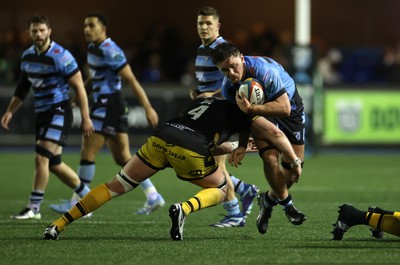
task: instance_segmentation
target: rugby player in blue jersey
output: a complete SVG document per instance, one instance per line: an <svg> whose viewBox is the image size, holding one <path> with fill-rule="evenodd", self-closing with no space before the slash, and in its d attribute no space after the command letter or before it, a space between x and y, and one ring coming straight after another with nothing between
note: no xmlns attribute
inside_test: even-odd
<svg viewBox="0 0 400 265"><path fill-rule="evenodd" d="M225 76L222 86L222 94L226 99L239 106L242 111L252 117L258 116L264 116L283 131L291 143L298 157L304 161L304 137L305 129L304 125L305 119L303 102L298 92L294 81L279 63L270 58L257 56L244 56L236 46L230 43L224 42L216 47L211 55L213 61ZM290 161L283 154L280 168L280 152L272 144L260 145L255 141L260 155L264 163L264 170L265 176L272 190L260 194L258 201L260 209L256 224L259 232L264 234L267 230L273 207L278 204L282 205L286 215L290 222L295 225L300 225L306 220L306 216L295 208L288 190L299 179L293 175ZM237 94L237 90L244 79L254 78L260 81L264 89L265 101L264 105L251 105L247 99Z"/></svg>
<svg viewBox="0 0 400 265"><path fill-rule="evenodd" d="M221 93L221 87L224 76L212 61L210 57L211 51L219 44L226 41L219 33L220 26L219 15L216 9L207 5L198 10L197 17L197 28L198 34L202 43L198 49L195 63L196 77L198 84L197 88L191 91L191 98L202 97L206 97ZM216 227L233 227L244 226L245 222L245 218L251 211L253 203L253 199L257 196L258 188L254 185L248 184L228 173L225 165L227 155L221 155L215 157L216 162L227 175L228 185L228 193L227 200L223 206L227 211L227 215L220 221L210 226ZM242 210L240 210L238 200L235 195L235 192L239 194L242 205Z"/></svg>
<svg viewBox="0 0 400 265"><path fill-rule="evenodd" d="M227 176L214 160L214 155L232 152L232 145L225 143L233 133L239 133L239 141L238 148L240 155L234 158L236 166L245 156L250 130L255 138L272 143L293 162L292 167L297 179L301 174L301 167L290 143L281 130L262 117L251 119L236 106L224 99L213 98L196 98L190 104L179 116L169 120L156 131L118 173L109 181L94 188L73 207L59 218L53 221L45 230L43 235L45 239L56 240L69 224L95 210L109 201L134 189L143 181L151 177L159 171L169 167L173 168L178 178L201 188L197 194L183 202L172 204L169 209L169 213L171 220L170 236L172 240L183 240L183 230L186 217L192 213L218 204L225 201L227 190ZM144 234L141 230L132 226L131 229L133 233Z"/></svg>
<svg viewBox="0 0 400 265"><path fill-rule="evenodd" d="M21 77L6 111L1 119L2 128L8 129L14 113L20 108L29 92L30 88L33 90L36 128L35 163L35 171L33 187L27 207L17 214L10 217L16 219L41 219L40 208L49 179L49 172L54 173L60 180L73 189L78 196L82 197L90 190L72 169L62 161L62 151L67 139L68 132L72 125L73 117L70 104L69 87L73 88L80 111L82 120L81 126L84 138L91 137L93 129L93 125L89 116L88 101L82 77L76 61L69 51L65 49L50 39L51 30L48 18L41 15L31 16L28 22L28 33L34 44L23 52L21 60Z"/></svg>
<svg viewBox="0 0 400 265"><path fill-rule="evenodd" d="M89 77L85 83L88 94L92 94L94 103L91 107L91 117L93 121L95 131L90 137L86 137L82 139L81 159L78 171L79 176L88 186L94 177L95 173L95 157L105 144L110 151L116 164L123 167L131 157L128 132L127 107L124 102L121 94L122 80L126 82L133 92L144 109L146 117L148 122L153 128L157 126L159 120L158 115L151 105L145 92L133 73L121 48L112 40L107 35L108 18L101 12L95 11L86 16L84 23L84 32L86 40L89 44L88 48L87 61L89 69ZM140 186L146 195L147 199L144 205L135 212L138 214L143 214L147 215L165 205L164 199L157 191L151 180L145 180ZM78 199L74 195L72 200L65 203L49 206L54 210L58 212L63 213L72 207Z"/></svg>

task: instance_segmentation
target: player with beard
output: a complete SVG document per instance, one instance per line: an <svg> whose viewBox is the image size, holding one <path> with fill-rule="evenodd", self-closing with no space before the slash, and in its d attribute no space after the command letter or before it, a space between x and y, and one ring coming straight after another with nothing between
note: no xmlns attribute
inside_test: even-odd
<svg viewBox="0 0 400 265"><path fill-rule="evenodd" d="M69 51L50 39L51 30L48 18L41 15L37 15L30 18L28 24L28 34L34 44L23 52L21 60L21 77L6 111L1 119L1 126L8 130L13 115L22 105L31 87L34 95L35 120L36 124L35 167L34 181L28 205L19 213L10 217L14 219L41 219L40 208L49 179L50 171L54 174L77 194L82 197L90 190L71 168L62 161L62 152L67 139L68 132L72 125L73 118L70 104L69 87L73 88L82 118L81 126L84 138L90 137L93 131L93 125L89 116L88 101L81 74L76 61Z"/></svg>

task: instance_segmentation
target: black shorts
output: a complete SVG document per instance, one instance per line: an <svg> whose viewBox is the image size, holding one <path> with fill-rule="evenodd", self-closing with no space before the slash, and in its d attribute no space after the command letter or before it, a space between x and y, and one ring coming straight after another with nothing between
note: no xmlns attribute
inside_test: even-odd
<svg viewBox="0 0 400 265"><path fill-rule="evenodd" d="M301 111L296 112L292 112L290 116L281 118L269 117L267 118L270 122L274 124L286 135L288 139L291 144L300 145L304 145L305 139L305 115L303 109L299 110Z"/></svg>
<svg viewBox="0 0 400 265"><path fill-rule="evenodd" d="M61 146L65 146L69 130L71 129L73 120L73 115L72 110L68 102L64 102L53 106L50 111L41 112L36 114L36 126L35 130L36 140L46 140L51 141L60 145Z"/></svg>
<svg viewBox="0 0 400 265"><path fill-rule="evenodd" d="M103 95L99 96L97 101L91 108L91 112L90 116L92 120L94 126L95 132L102 134L106 136L114 136L118 133L122 132L127 133L129 128L128 125L128 109L125 103L122 98L121 93L113 93L115 94Z"/></svg>

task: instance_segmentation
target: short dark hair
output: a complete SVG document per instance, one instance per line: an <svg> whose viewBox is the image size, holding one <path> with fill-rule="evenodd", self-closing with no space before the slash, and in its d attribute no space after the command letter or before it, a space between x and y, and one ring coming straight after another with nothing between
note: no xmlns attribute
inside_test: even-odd
<svg viewBox="0 0 400 265"><path fill-rule="evenodd" d="M217 18L219 18L219 15L217 10L213 7L209 6L205 6L198 10L197 15L198 16L202 15L203 16L213 16Z"/></svg>
<svg viewBox="0 0 400 265"><path fill-rule="evenodd" d="M229 42L224 42L218 45L217 45L215 49L211 51L211 54L210 54L212 61L215 65L220 63L224 61L228 58L232 56L239 56L241 52L240 51L238 47L233 44Z"/></svg>
<svg viewBox="0 0 400 265"><path fill-rule="evenodd" d="M48 18L44 15L38 14L36 14L32 16L28 19L27 26L28 30L32 24L46 24L50 29L50 22Z"/></svg>
<svg viewBox="0 0 400 265"><path fill-rule="evenodd" d="M93 11L89 13L86 17L86 18L91 17L95 17L106 27L108 27L109 23L107 16L101 11Z"/></svg>

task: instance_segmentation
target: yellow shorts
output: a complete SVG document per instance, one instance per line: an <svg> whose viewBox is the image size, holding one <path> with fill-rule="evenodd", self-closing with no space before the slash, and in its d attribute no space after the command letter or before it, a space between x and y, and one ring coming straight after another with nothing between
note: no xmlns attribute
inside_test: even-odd
<svg viewBox="0 0 400 265"><path fill-rule="evenodd" d="M161 170L167 167L171 167L175 170L177 177L183 180L194 180L203 178L213 173L218 167L212 155L207 156L201 155L191 150L172 144L168 143L157 137L151 136L143 146L138 150L137 155L145 164L156 170Z"/></svg>

